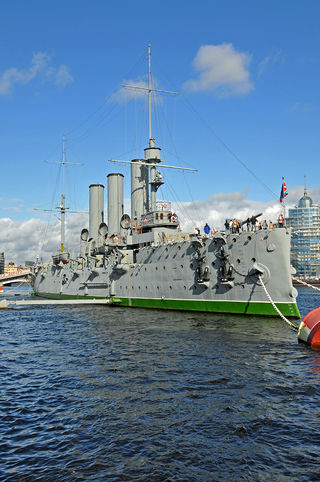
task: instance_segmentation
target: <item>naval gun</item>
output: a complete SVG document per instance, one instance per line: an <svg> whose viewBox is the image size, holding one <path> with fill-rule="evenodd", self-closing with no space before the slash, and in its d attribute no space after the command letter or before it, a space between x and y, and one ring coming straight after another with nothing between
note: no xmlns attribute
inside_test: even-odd
<svg viewBox="0 0 320 482"><path fill-rule="evenodd" d="M242 221L240 221L240 225L242 226L246 224L247 224L248 220L249 221L251 225L254 225L256 221L263 213L260 213L256 215L251 216L253 217L248 217L246 220Z"/></svg>

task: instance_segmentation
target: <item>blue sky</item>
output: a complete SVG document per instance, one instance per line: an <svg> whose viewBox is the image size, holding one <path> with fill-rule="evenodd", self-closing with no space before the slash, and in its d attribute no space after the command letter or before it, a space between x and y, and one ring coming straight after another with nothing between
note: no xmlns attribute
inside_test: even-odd
<svg viewBox="0 0 320 482"><path fill-rule="evenodd" d="M66 134L67 161L84 163L81 167L67 168L67 204L74 209L88 209L88 185L97 182L106 184L106 175L114 170L129 174L128 167L106 163L109 158L126 160L143 156L143 148L147 146L146 101L144 97L127 98L118 89L121 82L145 83L147 68L147 44L152 43L152 71L157 88L178 91L180 96L164 95L154 103L153 133L167 163L200 169L197 174L164 173L168 182L158 196L185 203L194 200L205 205L216 200L218 195L237 207L239 198L256 203L276 202L281 188L281 177L285 176L289 194L299 195L305 174L311 192L318 193L320 166L319 107L320 35L319 31L320 1L250 1L128 1L116 2L97 0L39 1L3 0L1 4L0 27L0 130L1 188L0 219L10 219L11 227L37 219L44 220L43 215L33 211L34 207L52 208L59 202L58 167L42 161L61 159L62 134ZM126 196L129 191L129 179L125 186Z"/></svg>

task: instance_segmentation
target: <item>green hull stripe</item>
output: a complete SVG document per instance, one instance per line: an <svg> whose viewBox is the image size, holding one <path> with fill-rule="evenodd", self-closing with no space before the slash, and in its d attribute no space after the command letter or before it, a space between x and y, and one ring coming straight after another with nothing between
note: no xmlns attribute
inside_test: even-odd
<svg viewBox="0 0 320 482"><path fill-rule="evenodd" d="M271 316L279 316L273 307L271 303L267 302L226 301L216 300L190 300L168 299L138 298L124 298L118 297L111 300L116 304L127 307L136 307L160 309L186 311L193 311L219 313ZM276 305L284 316L299 319L300 315L299 310L296 303L276 303ZM61 299L105 299L105 297L44 293L38 293L38 295L46 298Z"/></svg>

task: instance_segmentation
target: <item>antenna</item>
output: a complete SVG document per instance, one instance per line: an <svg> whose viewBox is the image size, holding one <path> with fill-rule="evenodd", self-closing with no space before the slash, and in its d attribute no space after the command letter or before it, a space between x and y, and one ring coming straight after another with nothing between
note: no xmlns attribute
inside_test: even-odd
<svg viewBox="0 0 320 482"><path fill-rule="evenodd" d="M306 178L306 174L304 174L304 196L308 195L307 194L307 189Z"/></svg>

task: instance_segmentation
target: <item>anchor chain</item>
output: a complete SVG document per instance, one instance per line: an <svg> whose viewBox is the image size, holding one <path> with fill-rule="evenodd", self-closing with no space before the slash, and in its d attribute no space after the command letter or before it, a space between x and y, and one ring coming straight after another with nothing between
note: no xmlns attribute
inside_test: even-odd
<svg viewBox="0 0 320 482"><path fill-rule="evenodd" d="M261 275L258 275L260 282L263 287L267 297L274 308L281 318L288 324L293 328L298 331L298 327L287 319L281 312L276 305L272 299L268 291L267 290L265 285L262 279Z"/></svg>

